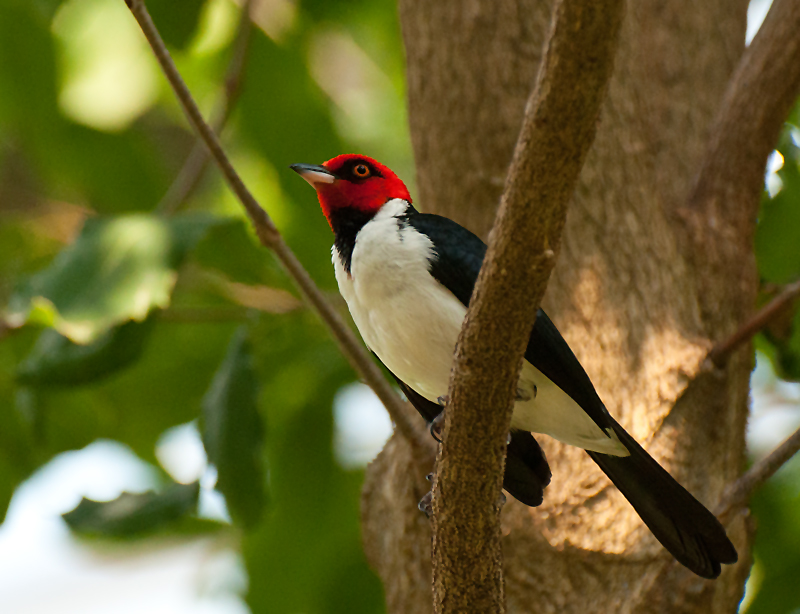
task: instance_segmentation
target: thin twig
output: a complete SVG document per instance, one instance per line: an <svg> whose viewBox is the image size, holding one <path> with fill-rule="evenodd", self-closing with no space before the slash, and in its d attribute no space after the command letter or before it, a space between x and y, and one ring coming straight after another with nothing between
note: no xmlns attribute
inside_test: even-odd
<svg viewBox="0 0 800 614"><path fill-rule="evenodd" d="M798 429L767 456L755 464L727 489L717 510L717 516L724 522L728 515L746 505L755 490L761 486L800 450L800 429Z"/></svg>
<svg viewBox="0 0 800 614"><path fill-rule="evenodd" d="M214 132L219 135L229 118L242 90L243 76L249 49L253 28L251 20L251 12L256 0L246 0L242 7L231 59L224 78L223 93L211 123ZM178 174L166 193L156 207L156 211L168 215L175 213L187 200L203 176L209 157L208 149L201 138L196 138L190 153Z"/></svg>
<svg viewBox="0 0 800 614"><path fill-rule="evenodd" d="M728 338L714 346L707 356L718 369L724 367L735 350L750 340L786 309L787 309L800 294L800 281L785 286L782 291L764 306Z"/></svg>
<svg viewBox="0 0 800 614"><path fill-rule="evenodd" d="M414 425L411 418L412 411L404 404L339 315L327 301L294 254L286 244L266 211L262 208L249 191L225 154L217 137L205 121L175 65L142 0L124 0L143 32L193 127L202 138L230 187L245 208L262 245L272 250L309 303L315 308L336 339L342 351L353 367L373 390L387 409L398 430L420 456L430 447L429 441Z"/></svg>

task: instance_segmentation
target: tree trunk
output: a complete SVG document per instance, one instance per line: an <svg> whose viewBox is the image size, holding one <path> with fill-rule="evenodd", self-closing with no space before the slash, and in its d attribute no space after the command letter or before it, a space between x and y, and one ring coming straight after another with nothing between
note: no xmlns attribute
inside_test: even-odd
<svg viewBox="0 0 800 614"><path fill-rule="evenodd" d="M703 361L713 342L731 333L753 308L757 281L752 249L744 243L739 250L722 245L727 233L707 233L703 253L724 255L724 271L698 265L697 245L688 239L684 211L724 89L743 51L747 2L629 2L616 65L594 145L573 198L557 264L544 305L588 372L610 412L691 492L713 510L725 486L741 472L752 351L736 353L725 372L703 370ZM492 223L527 98L534 82L550 17L550 4L528 0L469 0L461 2L400 1L400 10L407 55L410 122L418 172L419 208L451 217L485 237ZM735 612L749 568L749 538L741 515L728 528L741 559L715 582L699 579L672 560L642 524L635 512L586 454L539 435L554 474L541 508L528 508L510 499L503 511L505 583L509 612ZM422 493L406 443L395 436L370 467L362 501L364 542L368 557L384 581L390 613L431 612L430 528L415 506Z"/></svg>

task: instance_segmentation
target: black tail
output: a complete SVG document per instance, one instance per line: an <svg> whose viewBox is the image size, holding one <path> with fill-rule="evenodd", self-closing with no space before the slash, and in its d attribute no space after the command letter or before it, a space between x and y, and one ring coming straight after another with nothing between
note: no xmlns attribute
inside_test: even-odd
<svg viewBox="0 0 800 614"><path fill-rule="evenodd" d="M508 446L503 486L514 498L527 505L533 507L540 505L543 501L544 489L550 482L551 472L543 451L531 433L523 431L512 431Z"/></svg>
<svg viewBox="0 0 800 614"><path fill-rule="evenodd" d="M721 563L731 564L737 561L737 552L716 517L686 490L643 449L618 423L614 422L612 427L622 443L630 452L629 457L618 457L586 451L627 499L657 539L679 562L698 575L707 578L716 578L721 572Z"/></svg>
<svg viewBox="0 0 800 614"><path fill-rule="evenodd" d="M644 450L631 436L604 411L604 420L610 420L617 436L630 453L628 457L618 457L592 452L588 453L626 498L662 545L682 564L698 575L707 578L716 578L721 572L721 563L735 563L738 557L736 551L716 517L685 489ZM550 470L543 452L531 434L523 431L512 431L507 453L504 488L519 501L530 506L539 506L542 502L544 489L550 482ZM395 377L409 400L427 421L433 420L442 410L441 406L424 398ZM592 387L593 399L602 406Z"/></svg>

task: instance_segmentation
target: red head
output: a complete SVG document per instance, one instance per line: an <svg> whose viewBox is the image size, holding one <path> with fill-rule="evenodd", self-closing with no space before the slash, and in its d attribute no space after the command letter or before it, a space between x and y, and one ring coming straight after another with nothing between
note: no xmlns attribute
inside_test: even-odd
<svg viewBox="0 0 800 614"><path fill-rule="evenodd" d="M406 186L390 169L369 157L353 154L343 154L329 160L321 166L302 164L295 164L290 167L297 172L316 189L321 207L329 223L335 231L333 218L352 210L362 214L374 215L387 201L398 198L412 202Z"/></svg>

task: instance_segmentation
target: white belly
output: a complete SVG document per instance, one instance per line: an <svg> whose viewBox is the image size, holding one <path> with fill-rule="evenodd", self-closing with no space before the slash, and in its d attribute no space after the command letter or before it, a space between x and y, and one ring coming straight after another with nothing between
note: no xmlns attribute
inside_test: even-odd
<svg viewBox="0 0 800 614"><path fill-rule="evenodd" d="M345 270L335 249L333 259L340 291L366 344L396 376L426 398L435 402L439 396L446 395L453 352L466 310L464 306L428 273L428 257L433 251L429 240L412 229L399 229L389 202L359 233L352 256L350 275Z"/></svg>
<svg viewBox="0 0 800 614"><path fill-rule="evenodd" d="M429 274L429 259L434 249L429 239L412 229L399 227L395 217L402 209L390 202L359 232L352 255L350 275L345 271L338 254L334 248L333 260L340 291L365 342L393 374L428 400L435 402L447 393L454 348L467 310L450 292ZM521 400L516 403L511 428L551 435L564 443L608 454L626 455L627 451L617 439L608 437L570 397L530 364L525 361L519 383Z"/></svg>

